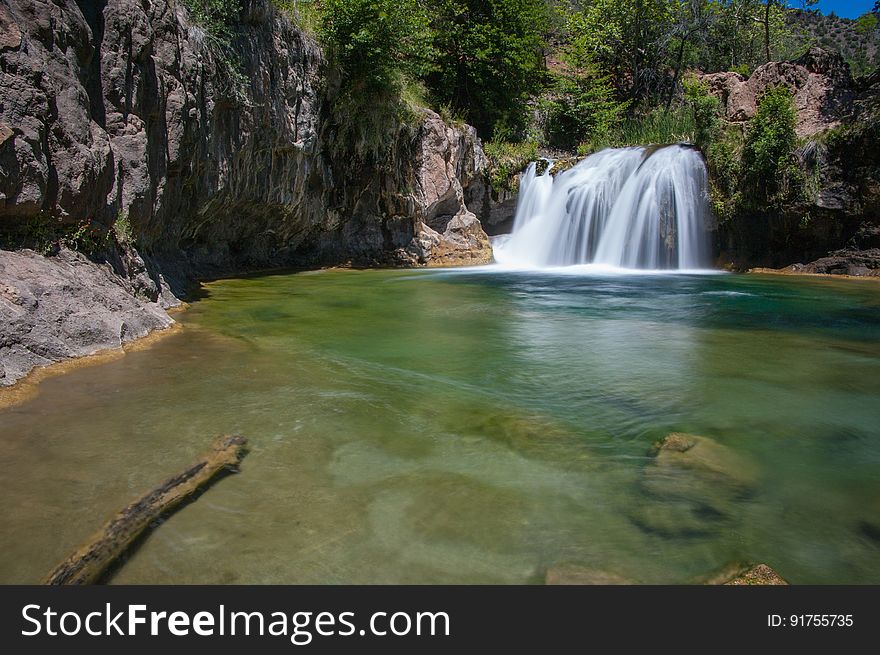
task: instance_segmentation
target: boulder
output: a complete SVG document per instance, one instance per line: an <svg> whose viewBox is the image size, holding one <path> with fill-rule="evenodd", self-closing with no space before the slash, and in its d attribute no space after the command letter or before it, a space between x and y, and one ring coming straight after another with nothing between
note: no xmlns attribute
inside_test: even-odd
<svg viewBox="0 0 880 655"><path fill-rule="evenodd" d="M836 126L850 113L857 91L848 65L838 53L813 47L798 60L785 62L769 62L759 67L747 78L737 73L725 72L697 75L708 84L710 91L721 100L725 116L731 122L744 122L754 117L760 97L767 87L783 85L792 89L797 113L796 133L802 138Z"/></svg>
<svg viewBox="0 0 880 655"><path fill-rule="evenodd" d="M682 433L672 433L653 446L649 463L642 470L639 486L646 498L642 504L629 510L629 518L643 530L668 538L697 537L706 536L716 530L719 523L734 520L738 513L738 507L752 492L758 480L757 468L752 461L706 437Z"/></svg>
<svg viewBox="0 0 880 655"><path fill-rule="evenodd" d="M54 257L44 257L31 251L12 252L0 250L0 386L10 385L28 373L32 368L69 358L90 355L100 350L117 348L154 330L170 327L174 322L164 311L159 298L153 301L139 293L136 283L123 278L108 265L96 264L75 251L63 250Z"/></svg>

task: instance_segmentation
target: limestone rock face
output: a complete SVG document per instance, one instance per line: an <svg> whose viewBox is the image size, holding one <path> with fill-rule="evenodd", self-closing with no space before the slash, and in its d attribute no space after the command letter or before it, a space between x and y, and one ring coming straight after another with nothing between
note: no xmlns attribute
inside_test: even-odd
<svg viewBox="0 0 880 655"><path fill-rule="evenodd" d="M6 0L0 14L3 100L0 108L0 229L8 231L41 217L72 224L88 220L107 226L125 216L138 237L139 248L158 266L199 275L261 267L345 262L405 264L428 264L435 250L445 254L477 246L476 260L488 253L464 203L464 190L483 163L482 148L472 127L447 127L437 115L427 111L417 126L389 125L394 141L379 161L354 161L338 143L326 107L330 95L322 52L314 41L291 25L268 0L246 0L227 49L217 47L201 27L192 22L183 3L170 0L98 0L88 3L71 0ZM440 250L423 246L439 238ZM435 233L424 238L425 224ZM463 219L449 228L452 217Z"/></svg>
<svg viewBox="0 0 880 655"><path fill-rule="evenodd" d="M420 146L415 160L416 188L413 195L418 208L414 242L409 250L418 262L439 266L488 263L493 258L488 238L475 214L470 211L465 201L465 190L474 184L486 162L475 130L469 126L457 128L447 126L435 112L426 111L418 139Z"/></svg>
<svg viewBox="0 0 880 655"><path fill-rule="evenodd" d="M797 122L796 129L798 136L808 136L825 129L837 126L847 114L856 95L854 83L848 66L839 54L814 47L799 59L791 62L770 62L757 68L749 78L733 72L724 72L701 75L702 79L708 83L711 92L722 101L726 118L733 122L744 122L755 116L759 96L769 87L780 85L788 86L792 90L797 111Z"/></svg>

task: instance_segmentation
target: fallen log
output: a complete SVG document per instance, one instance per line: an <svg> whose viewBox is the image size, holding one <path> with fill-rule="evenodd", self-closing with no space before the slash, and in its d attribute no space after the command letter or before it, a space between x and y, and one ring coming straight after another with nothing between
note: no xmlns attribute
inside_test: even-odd
<svg viewBox="0 0 880 655"><path fill-rule="evenodd" d="M124 509L105 525L103 529L84 545L55 568L45 579L45 585L74 585L95 583L100 577L142 534L153 522L177 508L182 502L217 479L218 474L230 470L235 471L246 453L247 438L235 435L220 437L214 442L211 449L198 461L179 474L172 477Z"/></svg>

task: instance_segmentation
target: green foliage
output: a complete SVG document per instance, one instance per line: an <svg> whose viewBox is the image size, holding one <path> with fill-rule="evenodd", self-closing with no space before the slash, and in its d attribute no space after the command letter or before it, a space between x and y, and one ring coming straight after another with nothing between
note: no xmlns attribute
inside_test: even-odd
<svg viewBox="0 0 880 655"><path fill-rule="evenodd" d="M674 10L680 3L669 0L594 0L583 5L581 10L572 14L568 22L572 50L590 59L615 80L622 95L636 99L651 98L659 94L665 75L660 71L669 62Z"/></svg>
<svg viewBox="0 0 880 655"><path fill-rule="evenodd" d="M704 149L715 141L720 127L719 113L721 108L720 101L714 96L709 93L708 85L693 77L686 77L683 82L685 101L692 111L694 122L693 143Z"/></svg>
<svg viewBox="0 0 880 655"><path fill-rule="evenodd" d="M608 140L613 131L619 124L629 102L617 100L608 77L600 75L592 71L584 72L576 71L554 75L551 94L544 104L547 114L547 134L550 145L565 148L570 148L581 142L600 142Z"/></svg>
<svg viewBox="0 0 880 655"><path fill-rule="evenodd" d="M118 242L124 244L134 244L135 240L133 227L127 213L122 212L113 225L113 231Z"/></svg>
<svg viewBox="0 0 880 655"><path fill-rule="evenodd" d="M855 31L861 34L869 34L877 30L878 26L878 19L876 14L868 12L862 15L856 20Z"/></svg>
<svg viewBox="0 0 880 655"><path fill-rule="evenodd" d="M633 115L623 121L603 139L583 142L577 147L578 154L585 155L607 147L622 147L632 145L661 145L693 141L695 126L693 111L684 106L668 112L662 109L657 109Z"/></svg>
<svg viewBox="0 0 880 655"><path fill-rule="evenodd" d="M493 189L500 189L515 190L515 176L523 170L529 163L538 159L538 144L534 141L527 141L515 143L500 141L493 141L484 143L484 151L488 159L487 174Z"/></svg>
<svg viewBox="0 0 880 655"><path fill-rule="evenodd" d="M318 35L321 29L322 21L322 10L318 0L272 0L273 4L281 11L295 24L301 29L306 32L313 35Z"/></svg>
<svg viewBox="0 0 880 655"><path fill-rule="evenodd" d="M75 224L63 223L48 214L40 214L10 230L4 230L0 237L0 241L5 249L29 248L45 256L56 253L60 247L78 251L90 256L98 255L108 250L113 242L112 233L104 226L90 219L84 219Z"/></svg>
<svg viewBox="0 0 880 655"><path fill-rule="evenodd" d="M742 133L737 127L721 128L716 134L715 140L702 148L710 173L710 179L711 183L710 194L715 215L722 222L729 220L735 214L742 203L741 176L742 163L741 159L742 147Z"/></svg>
<svg viewBox="0 0 880 655"><path fill-rule="evenodd" d="M519 138L524 135L527 119L526 101L540 90L543 77L542 49L544 45L543 33L547 22L547 9L543 0L428 0L432 11L433 44L436 54L435 66L426 79L439 105L447 105L467 118L485 138L504 139Z"/></svg>
<svg viewBox="0 0 880 655"><path fill-rule="evenodd" d="M744 182L748 185L755 199L772 205L777 204L796 195L803 180L793 155L797 140L795 131L796 115L791 92L786 86L769 87L758 102L756 114L748 125L742 156Z"/></svg>
<svg viewBox="0 0 880 655"><path fill-rule="evenodd" d="M425 73L431 58L430 34L428 28L428 16L423 3L416 0L325 0L322 4L322 23L321 34L332 61L342 73L344 86L357 93L384 92L399 85L403 77Z"/></svg>
<svg viewBox="0 0 880 655"><path fill-rule="evenodd" d="M395 137L397 125L409 123L424 104L425 91L417 76L426 72L432 53L425 5L417 0L324 0L321 7L321 36L331 61L341 76L340 86L332 102L332 121L335 125L337 154L362 161L383 159Z"/></svg>
<svg viewBox="0 0 880 655"><path fill-rule="evenodd" d="M183 4L189 9L191 16L211 34L218 37L225 35L238 19L241 9L241 0L182 0Z"/></svg>

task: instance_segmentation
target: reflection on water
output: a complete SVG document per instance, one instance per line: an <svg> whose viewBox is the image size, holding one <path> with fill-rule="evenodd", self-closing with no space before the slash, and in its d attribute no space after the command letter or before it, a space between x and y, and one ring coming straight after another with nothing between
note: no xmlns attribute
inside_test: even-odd
<svg viewBox="0 0 880 655"><path fill-rule="evenodd" d="M880 288L870 284L733 276L573 276L485 269L471 272L333 271L222 281L207 285L208 296L179 317L187 328L146 350L43 382L36 399L0 412L7 464L0 469L3 582L34 582L121 506L195 457L217 433L241 432L254 444L240 475L227 478L157 529L119 572L115 582L294 583L539 582L551 566L582 566L649 583L686 582L736 558L767 561L793 582L880 583L880 545L865 526L880 523ZM705 435L731 454L724 465L757 471L746 492L733 493L694 477L674 480L676 494L663 496L644 481L655 471L648 447L671 430Z"/></svg>

